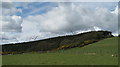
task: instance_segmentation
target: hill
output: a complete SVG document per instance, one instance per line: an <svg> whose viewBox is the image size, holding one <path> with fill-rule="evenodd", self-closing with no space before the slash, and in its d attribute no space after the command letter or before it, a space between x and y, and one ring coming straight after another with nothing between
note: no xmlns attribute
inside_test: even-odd
<svg viewBox="0 0 120 67"><path fill-rule="evenodd" d="M3 63L2 61L3 65L119 65L118 64L118 37L112 37L114 38L110 38L104 39L98 42L91 44L88 45L83 47L79 47L73 48L66 50L62 49L64 50L59 50L51 52L42 53L34 52L27 53L14 55L3 55L2 57ZM106 67L108 66L104 66Z"/></svg>
<svg viewBox="0 0 120 67"><path fill-rule="evenodd" d="M59 37L51 38L48 39L35 41L22 43L10 44L2 45L2 49L3 53L1 54L14 54L18 53L33 52L40 52L47 51L56 50L65 49L77 47L82 47L87 45L101 40L109 37L113 37L114 36L110 33L112 32L106 31L90 31L92 32L81 33L83 34L72 35Z"/></svg>

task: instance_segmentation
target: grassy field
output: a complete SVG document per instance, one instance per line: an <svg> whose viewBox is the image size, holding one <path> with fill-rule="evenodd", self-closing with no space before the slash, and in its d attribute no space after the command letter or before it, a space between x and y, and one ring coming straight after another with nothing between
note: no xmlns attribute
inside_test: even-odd
<svg viewBox="0 0 120 67"><path fill-rule="evenodd" d="M42 53L27 53L15 55L6 55L2 56L3 65L117 65L118 63L118 55L117 57L118 49L118 37L113 37L115 38L111 38L105 39L96 43L88 45L84 47L80 48L74 48L66 50L61 50L52 52ZM112 56L112 55L116 55L117 56Z"/></svg>

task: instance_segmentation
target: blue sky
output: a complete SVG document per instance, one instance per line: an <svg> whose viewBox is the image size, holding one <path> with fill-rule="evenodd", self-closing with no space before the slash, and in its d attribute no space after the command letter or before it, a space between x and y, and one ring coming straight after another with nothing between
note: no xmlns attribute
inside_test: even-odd
<svg viewBox="0 0 120 67"><path fill-rule="evenodd" d="M22 9L23 15L22 13L22 17L26 17L30 15L36 15L46 13L48 11L53 7L57 7L59 5L57 3L51 2L34 2L30 3L26 2L25 4L25 2L21 2L20 4L20 1L18 6L18 3L16 3L16 8L21 9ZM21 15L21 13L16 13L17 15ZM24 4L24 5L23 6L23 4Z"/></svg>
<svg viewBox="0 0 120 67"><path fill-rule="evenodd" d="M15 14L19 16L20 14L22 17L26 17L30 15L34 15L43 14L47 12L53 8L56 7L58 7L58 3L56 2L17 2L19 3L14 3L16 4L16 8L21 9L22 9L22 14L18 12ZM72 3L78 4L79 4L83 5L88 6L94 9L94 8L99 7L106 8L112 11L114 10L117 4L117 2L95 2L97 3L93 2L74 2ZM64 2L66 3L70 3L72 2Z"/></svg>

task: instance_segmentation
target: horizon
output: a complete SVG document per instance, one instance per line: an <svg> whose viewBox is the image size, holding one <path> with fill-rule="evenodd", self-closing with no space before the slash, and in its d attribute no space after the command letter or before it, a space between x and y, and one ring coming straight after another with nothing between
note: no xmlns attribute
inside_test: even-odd
<svg viewBox="0 0 120 67"><path fill-rule="evenodd" d="M7 44L15 42L15 43L19 43L20 41L27 42L33 40L37 35L38 37L34 40L41 40L45 38L48 38L60 36L70 35L72 34L71 31L76 34L79 33L91 31L107 30L112 32L112 34L117 36L118 34L118 14L119 16L118 9L118 2L3 2L2 5L2 12L0 16L2 19L1 25L0 30L1 28L0 35L1 35L0 38L2 41L0 40L0 44L4 44L5 43Z"/></svg>
<svg viewBox="0 0 120 67"><path fill-rule="evenodd" d="M2 44L0 45L4 45L15 44L24 43L33 42L45 40L48 40L49 39L61 37L72 36L80 35L84 33L95 32L103 31L104 30L100 30L98 31L88 31L75 34L63 35L50 37L38 40L25 41L17 42L10 43ZM113 35L112 32L111 33L114 37L118 37L120 35ZM108 32L110 32L109 30Z"/></svg>

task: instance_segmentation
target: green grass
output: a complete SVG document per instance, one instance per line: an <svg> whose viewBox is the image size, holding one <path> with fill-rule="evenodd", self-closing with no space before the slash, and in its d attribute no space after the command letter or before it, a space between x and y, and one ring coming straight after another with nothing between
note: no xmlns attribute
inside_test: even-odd
<svg viewBox="0 0 120 67"><path fill-rule="evenodd" d="M2 56L3 65L117 65L118 63L118 56L114 57L112 57L112 54L117 55L118 51L118 37L113 37L115 38L109 38L98 42L93 44L91 44L81 48L74 48L66 50L61 50L52 52L42 53L29 53L14 55L6 55Z"/></svg>

